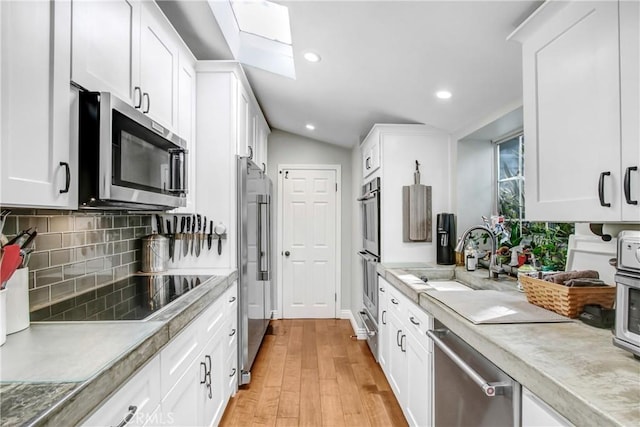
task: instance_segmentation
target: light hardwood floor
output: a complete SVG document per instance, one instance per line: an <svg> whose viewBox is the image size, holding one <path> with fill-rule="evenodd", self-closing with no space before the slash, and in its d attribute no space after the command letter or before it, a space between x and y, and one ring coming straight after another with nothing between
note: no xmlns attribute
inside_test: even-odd
<svg viewBox="0 0 640 427"><path fill-rule="evenodd" d="M277 320L271 322L274 334L266 335L252 369L252 379L250 384L242 387L229 403L221 422L221 426L240 426L259 425L282 426L406 426L407 424L400 408L381 369L372 356L365 341L350 339L353 332L349 320L325 319Z"/></svg>

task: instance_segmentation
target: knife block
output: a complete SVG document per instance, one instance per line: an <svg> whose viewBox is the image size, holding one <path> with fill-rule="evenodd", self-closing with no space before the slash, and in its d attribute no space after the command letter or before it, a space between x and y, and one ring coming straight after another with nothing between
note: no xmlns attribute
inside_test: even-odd
<svg viewBox="0 0 640 427"><path fill-rule="evenodd" d="M432 187L420 184L415 184L407 186L403 186L403 242L432 242L432 216L431 199Z"/></svg>

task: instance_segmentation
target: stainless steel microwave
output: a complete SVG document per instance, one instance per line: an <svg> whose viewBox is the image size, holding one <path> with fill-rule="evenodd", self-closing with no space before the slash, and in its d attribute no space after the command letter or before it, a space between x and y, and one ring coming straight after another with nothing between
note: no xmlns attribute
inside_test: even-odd
<svg viewBox="0 0 640 427"><path fill-rule="evenodd" d="M79 208L86 209L165 210L186 206L188 154L185 141L124 101L107 92L81 92L79 98Z"/></svg>
<svg viewBox="0 0 640 427"><path fill-rule="evenodd" d="M623 348L633 353L636 358L640 359L640 231L626 230L619 233L618 240L617 272L615 276L616 286L616 306L614 336L613 341L616 346Z"/></svg>

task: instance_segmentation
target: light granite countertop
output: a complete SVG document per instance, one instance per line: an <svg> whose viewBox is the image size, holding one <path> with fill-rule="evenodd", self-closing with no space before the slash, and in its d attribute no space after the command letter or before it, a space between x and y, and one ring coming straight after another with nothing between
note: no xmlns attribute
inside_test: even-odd
<svg viewBox="0 0 640 427"><path fill-rule="evenodd" d="M143 365L152 358L177 334L225 291L237 278L237 271L228 269L169 270L166 274L182 274L215 275L210 279L143 321L68 322L34 323L25 330L8 336L5 344L0 347L0 426L27 425L46 425L57 426L76 425Z"/></svg>
<svg viewBox="0 0 640 427"><path fill-rule="evenodd" d="M418 292L409 284L402 281L398 275L422 273L430 279L458 280L474 289L491 289L517 293L515 279L502 277L497 281L489 280L487 270L482 269L470 273L460 267L394 263L380 265L377 272L385 279L445 325L522 385L534 393L574 424L578 426L593 425L601 426L610 425L631 426L640 425L640 362L629 353L612 345L612 332L588 326L577 320L564 323L487 324L475 325L439 301L422 292ZM450 275L444 278L446 270Z"/></svg>

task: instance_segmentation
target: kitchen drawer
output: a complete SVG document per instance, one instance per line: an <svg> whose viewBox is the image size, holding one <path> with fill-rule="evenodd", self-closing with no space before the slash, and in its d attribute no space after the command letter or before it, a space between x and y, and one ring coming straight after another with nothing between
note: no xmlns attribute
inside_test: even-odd
<svg viewBox="0 0 640 427"><path fill-rule="evenodd" d="M407 307L405 318L403 320L407 329L411 332L424 348L431 352L432 352L432 342L425 333L429 330L433 328L433 319L417 305L412 304Z"/></svg>
<svg viewBox="0 0 640 427"><path fill-rule="evenodd" d="M235 395L238 375L237 370L238 359L237 354L237 347L232 351L228 353L227 359L225 365L226 369L225 378L225 388L226 386L225 395L227 398L231 396Z"/></svg>
<svg viewBox="0 0 640 427"><path fill-rule="evenodd" d="M131 417L126 426L141 426L145 424L161 402L160 371L160 357L155 357L146 365L142 368L80 425L87 426L107 426L120 425L131 413Z"/></svg>
<svg viewBox="0 0 640 427"><path fill-rule="evenodd" d="M198 321L201 323L198 325L201 335L201 341L205 343L216 333L219 328L221 328L224 322L225 312L225 300L223 295L217 299L203 314L199 316Z"/></svg>
<svg viewBox="0 0 640 427"><path fill-rule="evenodd" d="M407 300L405 296L401 292L395 288L388 286L386 290L388 295L388 309L396 313L396 314L400 319L404 319L404 313L406 309L407 305Z"/></svg>

